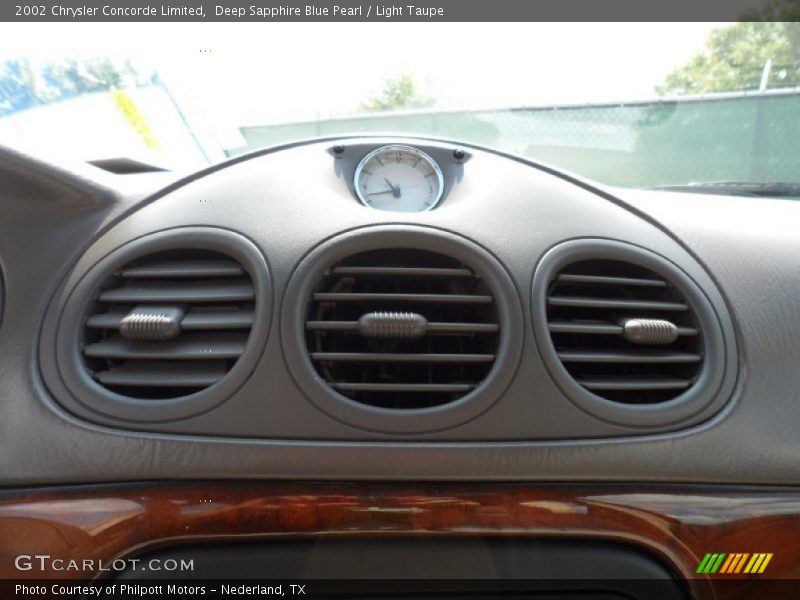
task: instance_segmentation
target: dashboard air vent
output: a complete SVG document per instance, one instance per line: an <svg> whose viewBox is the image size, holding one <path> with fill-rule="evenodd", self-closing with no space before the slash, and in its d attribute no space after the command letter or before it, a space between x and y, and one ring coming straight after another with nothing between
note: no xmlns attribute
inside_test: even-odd
<svg viewBox="0 0 800 600"><path fill-rule="evenodd" d="M547 327L559 359L573 379L586 390L607 400L630 405L662 403L683 394L694 385L702 369L704 358L703 336L695 315L687 300L671 280L642 266L619 260L582 260L563 266L551 280L547 294Z"/></svg>
<svg viewBox="0 0 800 600"><path fill-rule="evenodd" d="M185 249L152 253L128 263L111 275L96 294L85 323L82 352L91 377L102 386L121 395L139 399L170 399L188 395L213 385L227 374L244 350L253 324L255 296L253 280L239 262L220 252Z"/></svg>
<svg viewBox="0 0 800 600"><path fill-rule="evenodd" d="M415 249L387 249L367 251L350 256L327 269L322 280L312 292L305 325L307 350L318 374L337 392L359 403L389 409L418 409L448 404L469 393L487 377L495 360L500 330L494 295L482 279L468 266L446 255Z"/></svg>

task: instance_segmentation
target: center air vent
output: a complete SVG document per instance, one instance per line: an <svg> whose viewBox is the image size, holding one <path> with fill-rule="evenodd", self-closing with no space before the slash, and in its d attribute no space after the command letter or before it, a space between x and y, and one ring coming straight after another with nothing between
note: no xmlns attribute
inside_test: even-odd
<svg viewBox="0 0 800 600"><path fill-rule="evenodd" d="M92 378L102 386L123 396L140 399L172 399L197 392L215 384L225 376L244 351L254 319L255 290L250 276L239 262L227 255L215 251L182 249L152 253L126 263L107 278L98 290L85 324L83 347L84 360Z"/></svg>
<svg viewBox="0 0 800 600"><path fill-rule="evenodd" d="M427 408L451 403L472 391L486 378L495 361L500 330L494 294L469 265L448 256L428 251L409 249L386 249L357 253L329 267L312 294L305 325L307 349L317 373L337 392L361 404L397 410Z"/></svg>

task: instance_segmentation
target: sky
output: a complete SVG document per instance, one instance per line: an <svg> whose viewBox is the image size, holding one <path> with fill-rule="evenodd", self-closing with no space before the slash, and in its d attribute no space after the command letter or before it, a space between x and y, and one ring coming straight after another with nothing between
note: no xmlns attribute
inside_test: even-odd
<svg viewBox="0 0 800 600"><path fill-rule="evenodd" d="M569 103L586 103L649 98L667 74L702 49L710 31L721 24L697 23L565 23L275 23L265 23L70 23L0 24L0 59L25 56L38 60L68 56L105 56L134 59L139 66L156 68L163 80L181 96L188 96L212 121L223 122L235 115L236 125L300 121L353 114L363 100L379 93L385 79L409 72L424 90L435 98L440 109L482 108Z"/></svg>

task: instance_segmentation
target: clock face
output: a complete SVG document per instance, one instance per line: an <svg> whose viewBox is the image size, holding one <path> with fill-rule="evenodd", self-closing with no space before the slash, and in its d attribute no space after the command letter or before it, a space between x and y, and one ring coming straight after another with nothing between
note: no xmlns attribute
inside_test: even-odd
<svg viewBox="0 0 800 600"><path fill-rule="evenodd" d="M393 145L380 148L366 155L358 165L354 178L354 185L358 198L364 205L380 210L403 212L419 212L433 209L441 198L443 191L443 180L442 171L433 159L422 151L409 146Z"/></svg>

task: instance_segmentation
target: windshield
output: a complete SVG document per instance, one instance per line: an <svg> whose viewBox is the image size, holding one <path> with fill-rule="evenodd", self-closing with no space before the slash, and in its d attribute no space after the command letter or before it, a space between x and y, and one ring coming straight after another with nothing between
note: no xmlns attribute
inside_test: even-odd
<svg viewBox="0 0 800 600"><path fill-rule="evenodd" d="M125 157L177 171L195 169L260 148L320 136L369 133L416 134L485 145L559 167L605 184L634 187L678 186L700 182L800 182L800 25L793 23L565 23L386 23L295 23L107 24L5 23L0 26L0 143L86 161Z"/></svg>

